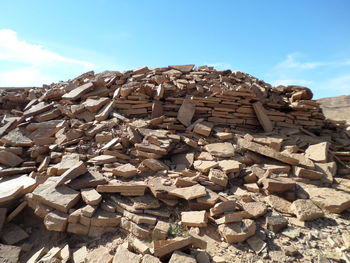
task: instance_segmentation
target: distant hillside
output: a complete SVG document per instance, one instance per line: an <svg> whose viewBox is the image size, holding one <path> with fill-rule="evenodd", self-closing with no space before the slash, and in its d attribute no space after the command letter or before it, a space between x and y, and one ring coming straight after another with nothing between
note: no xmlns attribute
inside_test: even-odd
<svg viewBox="0 0 350 263"><path fill-rule="evenodd" d="M349 124L350 122L350 95L345 95L343 96L333 97L318 99L317 101L320 103L324 113L327 118L335 120L346 120Z"/></svg>

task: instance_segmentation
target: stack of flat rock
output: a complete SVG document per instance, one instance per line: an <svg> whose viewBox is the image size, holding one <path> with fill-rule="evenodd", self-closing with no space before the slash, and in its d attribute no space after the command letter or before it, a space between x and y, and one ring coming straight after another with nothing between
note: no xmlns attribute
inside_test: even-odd
<svg viewBox="0 0 350 263"><path fill-rule="evenodd" d="M190 247L205 250L206 242L201 236L202 229L213 228L228 243L244 242L264 244L255 234L261 226L276 233L288 226L288 220L308 221L321 217L326 213L340 213L350 208L350 130L345 124L326 120L318 103L312 100L312 91L300 86L274 87L243 72L217 71L207 66L181 65L150 70L146 67L122 73L109 71L98 74L88 72L68 82L62 82L38 89L7 91L0 94L1 118L0 141L0 238L5 247L14 245L30 236L23 229L11 221L27 206L33 209L35 214L42 218L47 230L94 237L98 237L107 232L124 231L133 237L132 249L147 256L137 256L121 245L118 249L113 262L127 256L131 262L156 262L157 258L174 258L174 262L188 256L176 251ZM255 220L265 217L265 226L257 225Z"/></svg>

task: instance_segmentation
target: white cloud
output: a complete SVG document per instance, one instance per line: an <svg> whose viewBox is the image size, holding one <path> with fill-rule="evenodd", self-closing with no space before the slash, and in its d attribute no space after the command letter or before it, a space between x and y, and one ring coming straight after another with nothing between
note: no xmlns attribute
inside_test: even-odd
<svg viewBox="0 0 350 263"><path fill-rule="evenodd" d="M296 60L296 58L300 55L297 53L291 53L293 54L288 54L286 59L281 62L277 65L277 68L291 69L295 69L308 70L317 68L317 67L329 65L329 62L301 62Z"/></svg>
<svg viewBox="0 0 350 263"><path fill-rule="evenodd" d="M40 86L45 83L46 84L59 81L69 76L74 77L72 74L80 74L84 72L98 68L95 64L89 62L63 56L47 49L40 45L29 43L18 38L17 34L15 31L8 29L0 29L0 64L1 68L12 68L4 71L0 71L0 86Z"/></svg>
<svg viewBox="0 0 350 263"><path fill-rule="evenodd" d="M312 81L300 79L282 79L280 80L276 80L271 83L274 86L282 85L286 86L291 85L295 85L308 86L313 84L314 82Z"/></svg>
<svg viewBox="0 0 350 263"><path fill-rule="evenodd" d="M230 63L222 62L216 62L214 63L204 63L204 65L206 65L210 67L214 67L215 69L222 70L232 69L233 68L231 64Z"/></svg>

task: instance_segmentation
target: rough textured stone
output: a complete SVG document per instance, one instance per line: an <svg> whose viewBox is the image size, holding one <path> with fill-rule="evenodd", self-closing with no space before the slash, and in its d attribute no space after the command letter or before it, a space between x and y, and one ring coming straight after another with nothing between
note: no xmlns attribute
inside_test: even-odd
<svg viewBox="0 0 350 263"><path fill-rule="evenodd" d="M15 263L19 262L19 258L21 250L21 247L6 245L0 244L0 262L5 263Z"/></svg>
<svg viewBox="0 0 350 263"><path fill-rule="evenodd" d="M0 151L0 163L5 165L7 166L14 167L22 163L23 161L24 160L15 154L11 152L7 151Z"/></svg>
<svg viewBox="0 0 350 263"><path fill-rule="evenodd" d="M228 178L226 174L220 170L216 169L211 169L209 173L209 180L218 185L223 186L221 187L226 187L226 186L228 182Z"/></svg>
<svg viewBox="0 0 350 263"><path fill-rule="evenodd" d="M102 196L93 188L88 188L84 189L81 189L81 195L84 202L89 205L97 205L101 202L102 198Z"/></svg>
<svg viewBox="0 0 350 263"><path fill-rule="evenodd" d="M223 224L218 227L218 230L220 234L225 240L226 242L231 243L236 243L245 241L245 240L254 235L256 230L256 226L254 221L249 219L245 219L240 222L228 224Z"/></svg>
<svg viewBox="0 0 350 263"><path fill-rule="evenodd" d="M196 263L196 259L193 257L189 255L179 251L175 251L172 255L169 261L169 263Z"/></svg>
<svg viewBox="0 0 350 263"><path fill-rule="evenodd" d="M218 157L233 157L235 153L235 150L232 144L228 142L223 142L225 143L217 143L209 144L205 146L205 150L207 151L212 155Z"/></svg>
<svg viewBox="0 0 350 263"><path fill-rule="evenodd" d="M271 231L275 233L277 233L283 229L284 228L288 226L288 221L285 217L281 216L270 216L266 218L266 227Z"/></svg>
<svg viewBox="0 0 350 263"><path fill-rule="evenodd" d="M44 220L44 224L47 229L51 231L64 232L66 231L68 220L68 215L63 213L59 211L52 211L45 216Z"/></svg>
<svg viewBox="0 0 350 263"><path fill-rule="evenodd" d="M318 162L323 162L321 163L327 162L327 159L329 144L328 142L324 142L312 145L311 145L307 148L305 152L306 156L307 157L312 160Z"/></svg>
<svg viewBox="0 0 350 263"><path fill-rule="evenodd" d="M181 223L186 226L195 227L206 227L207 225L207 218L206 211L192 211L188 212L182 212L181 215Z"/></svg>
<svg viewBox="0 0 350 263"><path fill-rule="evenodd" d="M310 200L301 199L297 199L299 200L294 201L291 206L291 209L295 214L299 220L304 221L308 221L313 220L320 217L323 217L324 214L323 211Z"/></svg>
<svg viewBox="0 0 350 263"><path fill-rule="evenodd" d="M201 123L197 123L194 127L193 131L198 134L206 136L209 136L213 127L213 124L208 122L199 122Z"/></svg>
<svg viewBox="0 0 350 263"><path fill-rule="evenodd" d="M193 186L181 188L177 188L169 191L169 194L182 198L187 200L191 200L199 197L206 196L207 194L205 187L198 184Z"/></svg>

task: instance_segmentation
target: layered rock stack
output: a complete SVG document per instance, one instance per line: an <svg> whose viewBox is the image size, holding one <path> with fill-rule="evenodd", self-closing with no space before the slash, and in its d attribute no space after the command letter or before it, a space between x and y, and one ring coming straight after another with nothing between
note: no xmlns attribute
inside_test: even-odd
<svg viewBox="0 0 350 263"><path fill-rule="evenodd" d="M2 91L0 98L2 116L0 132L0 226L2 243L13 245L28 237L25 231L10 221L27 206L31 207L36 215L42 218L47 230L95 237L121 229L134 237L132 247L139 253L148 256L137 256L120 245L113 261L121 257L133 258L137 262L157 262L171 256L174 261L189 256L177 251L190 246L205 250L206 242L201 236L201 230L211 227L228 243L256 242L257 218L266 217L265 228L276 233L288 225L287 217L305 221L322 217L325 212L339 213L350 208L349 179L345 176L350 174L350 132L344 123L337 123L326 120L317 102L312 100L312 91L300 86L274 87L243 72L217 71L207 66L181 65L154 69L142 68L125 72L86 73L70 81L57 83L38 89L14 91ZM269 210L280 215L269 216Z"/></svg>

